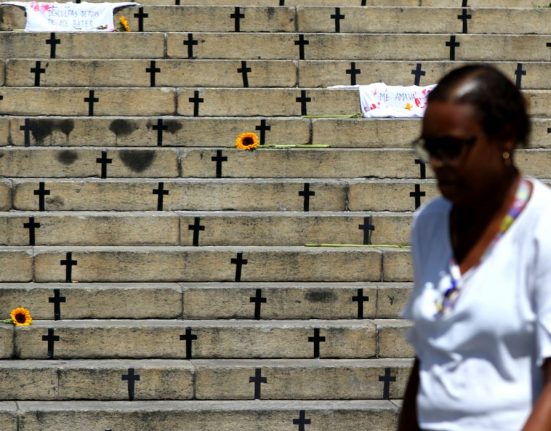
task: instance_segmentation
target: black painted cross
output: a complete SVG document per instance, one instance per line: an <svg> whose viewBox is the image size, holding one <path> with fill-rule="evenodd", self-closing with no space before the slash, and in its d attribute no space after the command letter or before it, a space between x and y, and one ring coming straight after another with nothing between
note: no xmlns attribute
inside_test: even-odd
<svg viewBox="0 0 551 431"><path fill-rule="evenodd" d="M307 97L307 93L306 90L301 90L301 95L300 97L296 97L296 102L301 104L301 115L307 115L307 102L311 102L311 98Z"/></svg>
<svg viewBox="0 0 551 431"><path fill-rule="evenodd" d="M158 188L154 189L153 188L152 194L156 194L158 196L157 205L157 211L161 211L163 210L164 200L164 196L169 195L169 190L165 190L164 187L164 182L159 182L158 184Z"/></svg>
<svg viewBox="0 0 551 431"><path fill-rule="evenodd" d="M256 292L254 297L250 297L250 302L255 304L254 318L257 320L261 320L261 304L267 302L267 298L266 297L262 297L262 289L256 289Z"/></svg>
<svg viewBox="0 0 551 431"><path fill-rule="evenodd" d="M41 67L41 61L36 61L35 63L35 67L30 69L30 73L34 73L34 86L39 87L40 85L41 74L46 72L46 69Z"/></svg>
<svg viewBox="0 0 551 431"><path fill-rule="evenodd" d="M35 218L33 217L29 217L29 219L28 223L24 223L23 226L25 229L29 229L29 245L34 247L35 243L35 229L40 228L42 224L38 223L35 223Z"/></svg>
<svg viewBox="0 0 551 431"><path fill-rule="evenodd" d="M373 217L369 216L368 217L364 217L364 222L358 226L359 229L363 231L363 245L367 245L371 244L371 235L374 230L375 230L375 226L372 223L372 218Z"/></svg>
<svg viewBox="0 0 551 431"><path fill-rule="evenodd" d="M310 210L310 198L311 196L315 196L315 192L311 191L310 190L310 184L308 183L304 183L304 189L298 192L298 195L304 198L303 209L306 213Z"/></svg>
<svg viewBox="0 0 551 431"><path fill-rule="evenodd" d="M388 400L390 399L390 383L396 381L396 377L391 375L391 369L387 367L386 369L385 367L385 375L383 376L379 376L379 380L380 382L384 382L383 393L383 399Z"/></svg>
<svg viewBox="0 0 551 431"><path fill-rule="evenodd" d="M249 383L254 383L254 399L258 401L261 397L261 384L263 383L267 383L267 379L266 377L262 377L262 372L261 368L255 368L255 376L253 377L254 376L249 377Z"/></svg>
<svg viewBox="0 0 551 431"><path fill-rule="evenodd" d="M223 162L229 161L227 156L223 156L223 151L221 150L217 150L216 152L216 156L211 157L211 161L216 162L216 178L221 178L222 176L222 167Z"/></svg>
<svg viewBox="0 0 551 431"><path fill-rule="evenodd" d="M422 70L422 64L417 62L416 67L414 70L411 70L411 74L413 74L415 76L414 81L414 85L420 85L421 79L421 77L426 75L426 71Z"/></svg>
<svg viewBox="0 0 551 431"><path fill-rule="evenodd" d="M194 224L192 225L188 225L188 230L192 230L193 232L192 245L195 246L199 246L199 239L200 231L205 231L205 226L201 225L200 217L195 217L194 220Z"/></svg>
<svg viewBox="0 0 551 431"><path fill-rule="evenodd" d="M191 327L187 327L184 335L180 335L179 339L186 342L186 359L191 360L192 358L192 342L198 339L197 335L193 334L192 333L192 329Z"/></svg>
<svg viewBox="0 0 551 431"><path fill-rule="evenodd" d="M139 12L135 14L134 15L135 18L138 18L138 30L139 32L143 32L144 30L144 18L148 18L149 16L149 14L148 13L144 13L144 9L145 8L141 7L139 8Z"/></svg>
<svg viewBox="0 0 551 431"><path fill-rule="evenodd" d="M426 179L426 162L423 161L419 159L415 159L415 164L419 165L420 173L420 179Z"/></svg>
<svg viewBox="0 0 551 431"><path fill-rule="evenodd" d="M188 33L187 38L187 39L183 41L183 45L187 46L187 51L188 59L190 59L194 58L193 51L193 46L199 45L198 44L198 40L195 40L192 33Z"/></svg>
<svg viewBox="0 0 551 431"><path fill-rule="evenodd" d="M236 264L235 279L236 283L241 281L242 270L242 266L248 264L248 259L243 259L243 253L239 251L236 258L231 258L231 264Z"/></svg>
<svg viewBox="0 0 551 431"><path fill-rule="evenodd" d="M101 158L96 158L96 163L101 164L101 178L103 179L107 178L107 165L112 163L112 159L111 158L107 158L107 151L103 150L105 151L101 151Z"/></svg>
<svg viewBox="0 0 551 431"><path fill-rule="evenodd" d="M551 48L551 42L547 42L546 45L546 47Z"/></svg>
<svg viewBox="0 0 551 431"><path fill-rule="evenodd" d="M344 20L345 16L344 14L341 14L340 6L335 8L335 13L329 17L335 21L335 31L336 33L340 33L340 21L343 20Z"/></svg>
<svg viewBox="0 0 551 431"><path fill-rule="evenodd" d="M193 116L197 117L198 115L199 117L199 104L204 102L204 98L199 97L199 93L200 94L198 90L194 90L194 97L192 97L188 98L189 102L194 104L194 112Z"/></svg>
<svg viewBox="0 0 551 431"><path fill-rule="evenodd" d="M31 123L30 119L26 118L24 121L24 124L19 127L20 131L24 131L24 146L28 148L31 144L31 136L30 132L32 131Z"/></svg>
<svg viewBox="0 0 551 431"><path fill-rule="evenodd" d="M60 340L59 336L55 335L55 331L54 328L48 328L48 334L42 336L42 341L46 341L48 342L47 351L47 355L48 359L53 359L54 357L54 346L55 342Z"/></svg>
<svg viewBox="0 0 551 431"><path fill-rule="evenodd" d="M468 32L468 22L471 18L472 20L472 15L468 13L467 9L463 8L461 14L456 17L460 20L462 20L462 33L467 34Z"/></svg>
<svg viewBox="0 0 551 431"><path fill-rule="evenodd" d="M162 118L158 119L157 124L152 126L152 130L157 131L157 146L162 146L163 144L163 131L164 131L168 130L168 126L164 125L163 119Z"/></svg>
<svg viewBox="0 0 551 431"><path fill-rule="evenodd" d="M160 73L161 69L157 67L156 66L156 61L152 60L149 67L145 69L146 73L150 73L150 86L155 88L156 84L156 73Z"/></svg>
<svg viewBox="0 0 551 431"><path fill-rule="evenodd" d="M84 98L84 102L88 102L88 115L93 117L94 113L94 103L99 102L99 98L95 97L95 90L89 90L89 96Z"/></svg>
<svg viewBox="0 0 551 431"><path fill-rule="evenodd" d="M308 342L312 342L313 343L314 353L314 358L320 358L320 343L326 341L326 337L324 336L320 336L320 328L314 328L314 336L312 337L308 337Z"/></svg>
<svg viewBox="0 0 551 431"><path fill-rule="evenodd" d="M60 265L62 266L66 266L65 274L65 282L72 282L72 267L78 265L78 261L72 259L72 252L67 252L66 255L66 259L60 261Z"/></svg>
<svg viewBox="0 0 551 431"><path fill-rule="evenodd" d="M267 123L266 119L261 119L260 124L260 125L255 126L255 130L260 131L259 142L261 146L265 144L266 138L266 131L270 131L271 130L271 126L267 124Z"/></svg>
<svg viewBox="0 0 551 431"><path fill-rule="evenodd" d="M60 289L54 289L53 292L54 292L54 296L48 298L48 302L54 304L54 320L61 320L61 309L60 304L62 303L66 303L66 297L62 296L60 296Z"/></svg>
<svg viewBox="0 0 551 431"><path fill-rule="evenodd" d="M56 39L55 33L50 33L50 38L45 40L46 44L50 45L50 58L55 59L56 57L56 45L61 44L61 43L60 39Z"/></svg>
<svg viewBox="0 0 551 431"><path fill-rule="evenodd" d="M462 0L462 7L467 7L468 5L468 0Z"/></svg>
<svg viewBox="0 0 551 431"><path fill-rule="evenodd" d="M421 204L421 197L427 196L426 195L426 193L420 189L420 185L419 184L415 184L415 190L412 192L410 192L410 197L413 197L415 200L415 209L419 208Z"/></svg>
<svg viewBox="0 0 551 431"><path fill-rule="evenodd" d="M45 188L45 183L43 182L39 182L39 187L38 189L33 191L33 194L39 196L39 211L45 211L45 196L49 196L51 191Z"/></svg>
<svg viewBox="0 0 551 431"><path fill-rule="evenodd" d="M305 425L310 425L311 423L311 419L307 419L306 417L305 410L300 410L299 413L299 418L297 419L293 419L293 424L298 426L298 431L305 431Z"/></svg>
<svg viewBox="0 0 551 431"><path fill-rule="evenodd" d="M519 89L521 89L522 85L522 77L525 76L526 76L526 70L524 70L523 65L522 63L517 63L517 66L515 71L516 81L516 87Z"/></svg>
<svg viewBox="0 0 551 431"><path fill-rule="evenodd" d="M346 69L346 74L352 75L350 77L350 85L356 85L357 81L356 80L356 76L360 74L361 74L361 69L356 68L356 63L351 61L350 65L350 69Z"/></svg>
<svg viewBox="0 0 551 431"><path fill-rule="evenodd" d="M128 383L128 392L129 400L132 401L135 399L135 383L136 381L140 381L140 375L135 373L135 369L133 368L129 368L127 372L129 373L121 376L122 381L127 381Z"/></svg>
<svg viewBox="0 0 551 431"><path fill-rule="evenodd" d="M352 297L352 301L354 302L358 302L358 319L364 319L364 302L368 302L369 300L369 296L364 296L363 293L363 288L359 288L361 289L357 289L357 295Z"/></svg>
<svg viewBox="0 0 551 431"><path fill-rule="evenodd" d="M446 46L450 48L450 61L455 61L455 59L456 47L460 47L460 43L456 41L456 36L451 34L450 39L450 40L445 43Z"/></svg>
<svg viewBox="0 0 551 431"><path fill-rule="evenodd" d="M362 0L361 2L361 6L367 6L367 0Z"/></svg>
<svg viewBox="0 0 551 431"><path fill-rule="evenodd" d="M249 88L248 73L253 71L250 67L247 67L247 62L245 61L241 61L241 67L237 69L238 73L242 74L243 86L245 88Z"/></svg>
<svg viewBox="0 0 551 431"><path fill-rule="evenodd" d="M240 19L245 18L245 14L240 12L240 7L235 7L234 12L235 13L230 14L230 18L234 19L235 22L234 27L235 32L240 32Z"/></svg>
<svg viewBox="0 0 551 431"><path fill-rule="evenodd" d="M299 46L299 57L300 61L305 59L305 46L309 44L309 40L306 40L303 34L299 34L299 39L294 41L294 44Z"/></svg>

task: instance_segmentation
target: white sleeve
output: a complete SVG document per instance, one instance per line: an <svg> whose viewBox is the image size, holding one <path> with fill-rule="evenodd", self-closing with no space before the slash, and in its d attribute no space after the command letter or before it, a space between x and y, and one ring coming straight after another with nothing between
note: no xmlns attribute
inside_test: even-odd
<svg viewBox="0 0 551 431"><path fill-rule="evenodd" d="M536 332L537 354L536 358L538 366L541 366L546 358L551 358L551 211L546 211L541 215L540 222L536 227L535 234L536 249L535 258L535 268L533 294L536 317Z"/></svg>

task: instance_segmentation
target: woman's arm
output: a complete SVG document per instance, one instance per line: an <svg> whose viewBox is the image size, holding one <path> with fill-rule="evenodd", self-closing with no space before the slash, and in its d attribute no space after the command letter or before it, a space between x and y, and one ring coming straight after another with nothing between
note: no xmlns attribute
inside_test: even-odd
<svg viewBox="0 0 551 431"><path fill-rule="evenodd" d="M398 426L398 431L420 431L417 418L417 405L416 401L419 385L419 360L416 358L408 381L400 414Z"/></svg>
<svg viewBox="0 0 551 431"><path fill-rule="evenodd" d="M551 430L551 359L548 358L542 366L544 381L543 389L523 429L523 431L534 431Z"/></svg>

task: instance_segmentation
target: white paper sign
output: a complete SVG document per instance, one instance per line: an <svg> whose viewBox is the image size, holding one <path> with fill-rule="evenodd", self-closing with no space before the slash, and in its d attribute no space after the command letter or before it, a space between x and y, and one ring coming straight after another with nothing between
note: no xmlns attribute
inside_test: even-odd
<svg viewBox="0 0 551 431"><path fill-rule="evenodd" d="M426 108L428 94L433 90L436 85L422 86L389 86L383 83L376 83L368 85L360 85L359 87L362 115L367 118L394 117L402 117L406 118L423 116Z"/></svg>
<svg viewBox="0 0 551 431"><path fill-rule="evenodd" d="M25 31L32 32L44 32L85 31L89 32L106 31L114 31L113 14L115 9L125 7L131 7L139 5L131 2L115 3L90 3L86 2L78 3L57 3L37 2L33 1L31 2L6 2L0 3L0 5L12 5L24 8L27 16Z"/></svg>

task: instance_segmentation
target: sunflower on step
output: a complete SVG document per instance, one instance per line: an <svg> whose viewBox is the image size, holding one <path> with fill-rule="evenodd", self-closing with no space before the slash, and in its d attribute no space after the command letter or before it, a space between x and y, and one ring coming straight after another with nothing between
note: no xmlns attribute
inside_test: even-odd
<svg viewBox="0 0 551 431"><path fill-rule="evenodd" d="M235 145L238 150L244 150L251 151L256 149L260 145L258 136L254 133L250 132L239 134L235 141Z"/></svg>
<svg viewBox="0 0 551 431"><path fill-rule="evenodd" d="M10 314L10 318L2 321L4 323L12 324L15 326L30 326L32 323L32 317L29 310L23 307L18 307L11 310Z"/></svg>

